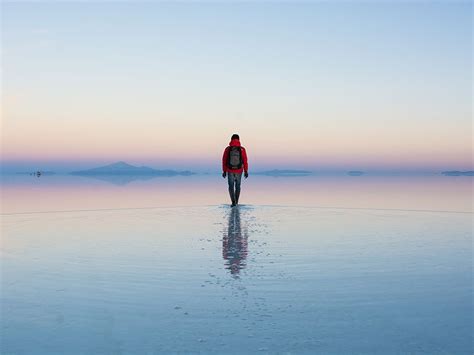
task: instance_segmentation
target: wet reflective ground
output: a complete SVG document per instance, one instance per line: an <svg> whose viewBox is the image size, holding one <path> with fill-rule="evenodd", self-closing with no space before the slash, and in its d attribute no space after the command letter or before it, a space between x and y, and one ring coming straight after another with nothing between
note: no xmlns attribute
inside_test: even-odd
<svg viewBox="0 0 474 355"><path fill-rule="evenodd" d="M433 353L472 354L472 256L471 213L464 213L342 209L246 205L233 209L224 205L211 206L17 214L3 215L2 263L2 353L62 353L308 353Z"/></svg>
<svg viewBox="0 0 474 355"><path fill-rule="evenodd" d="M233 209L227 205L227 185L221 177L205 176L109 181L57 175L41 177L9 176L2 180L1 295L1 352L8 354L55 354L250 353L397 354L401 353L472 354L472 178L435 176L403 177L308 177L280 178L252 176L243 183L242 205Z"/></svg>
<svg viewBox="0 0 474 355"><path fill-rule="evenodd" d="M2 176L0 185L2 214L14 213L140 208L159 207L194 206L213 206L230 202L227 191L227 182L219 175L202 175L167 177L88 176L54 175L37 177L26 175L11 174ZM242 182L241 202L252 205L328 207L416 210L455 211L472 212L472 189L473 178L466 176L443 176L438 174L409 176L374 176L320 175L316 174L311 176L280 177L252 175Z"/></svg>

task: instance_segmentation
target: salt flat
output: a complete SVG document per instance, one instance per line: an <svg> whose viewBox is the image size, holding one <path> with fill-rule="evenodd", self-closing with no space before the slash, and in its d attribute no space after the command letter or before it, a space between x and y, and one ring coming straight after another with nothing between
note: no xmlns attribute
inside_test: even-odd
<svg viewBox="0 0 474 355"><path fill-rule="evenodd" d="M472 354L472 213L366 208L326 208L248 204L232 209L226 205L80 211L3 214L2 219L2 353L66 354L83 353L361 353L434 353Z"/></svg>

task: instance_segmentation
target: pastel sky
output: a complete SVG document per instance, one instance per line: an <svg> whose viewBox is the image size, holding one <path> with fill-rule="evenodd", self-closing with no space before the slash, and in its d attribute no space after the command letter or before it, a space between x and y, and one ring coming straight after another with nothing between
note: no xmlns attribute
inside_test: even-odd
<svg viewBox="0 0 474 355"><path fill-rule="evenodd" d="M156 167L164 167L219 170L222 151L233 132L239 133L248 151L251 168L307 168L315 170L361 169L384 170L409 170L472 169L472 2L303 2L167 3L148 2L4 2L2 6L2 65L3 75L2 162L5 170L22 168L65 169L81 166L90 167L119 160Z"/></svg>

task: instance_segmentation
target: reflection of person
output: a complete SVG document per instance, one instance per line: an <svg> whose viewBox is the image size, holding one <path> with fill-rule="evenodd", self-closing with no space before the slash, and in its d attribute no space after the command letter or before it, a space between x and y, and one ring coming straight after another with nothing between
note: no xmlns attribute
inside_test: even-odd
<svg viewBox="0 0 474 355"><path fill-rule="evenodd" d="M233 134L228 147L224 151L222 159L222 168L223 172L222 175L224 178L228 175L228 180L229 192L232 204L232 206L237 206L240 194L240 189L242 173L244 172L245 179L248 177L248 165L247 156L245 148L241 146L239 135Z"/></svg>
<svg viewBox="0 0 474 355"><path fill-rule="evenodd" d="M230 270L231 274L235 277L237 277L241 269L245 268L245 262L248 252L248 234L246 229L244 227L244 232L242 233L240 214L239 208L236 207L232 209L229 215L227 233L224 230L223 241L223 257L226 261L226 268Z"/></svg>

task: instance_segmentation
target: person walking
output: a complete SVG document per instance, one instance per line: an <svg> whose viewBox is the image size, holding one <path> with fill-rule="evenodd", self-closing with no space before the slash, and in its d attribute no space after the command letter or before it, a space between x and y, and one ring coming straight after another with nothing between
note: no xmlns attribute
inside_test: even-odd
<svg viewBox="0 0 474 355"><path fill-rule="evenodd" d="M245 178L248 178L248 161L245 148L241 146L240 139L238 134L233 134L230 141L229 146L225 148L222 159L222 168L223 172L222 174L223 178L228 178L229 195L231 199L232 207L238 205L241 187L241 178L243 172Z"/></svg>

